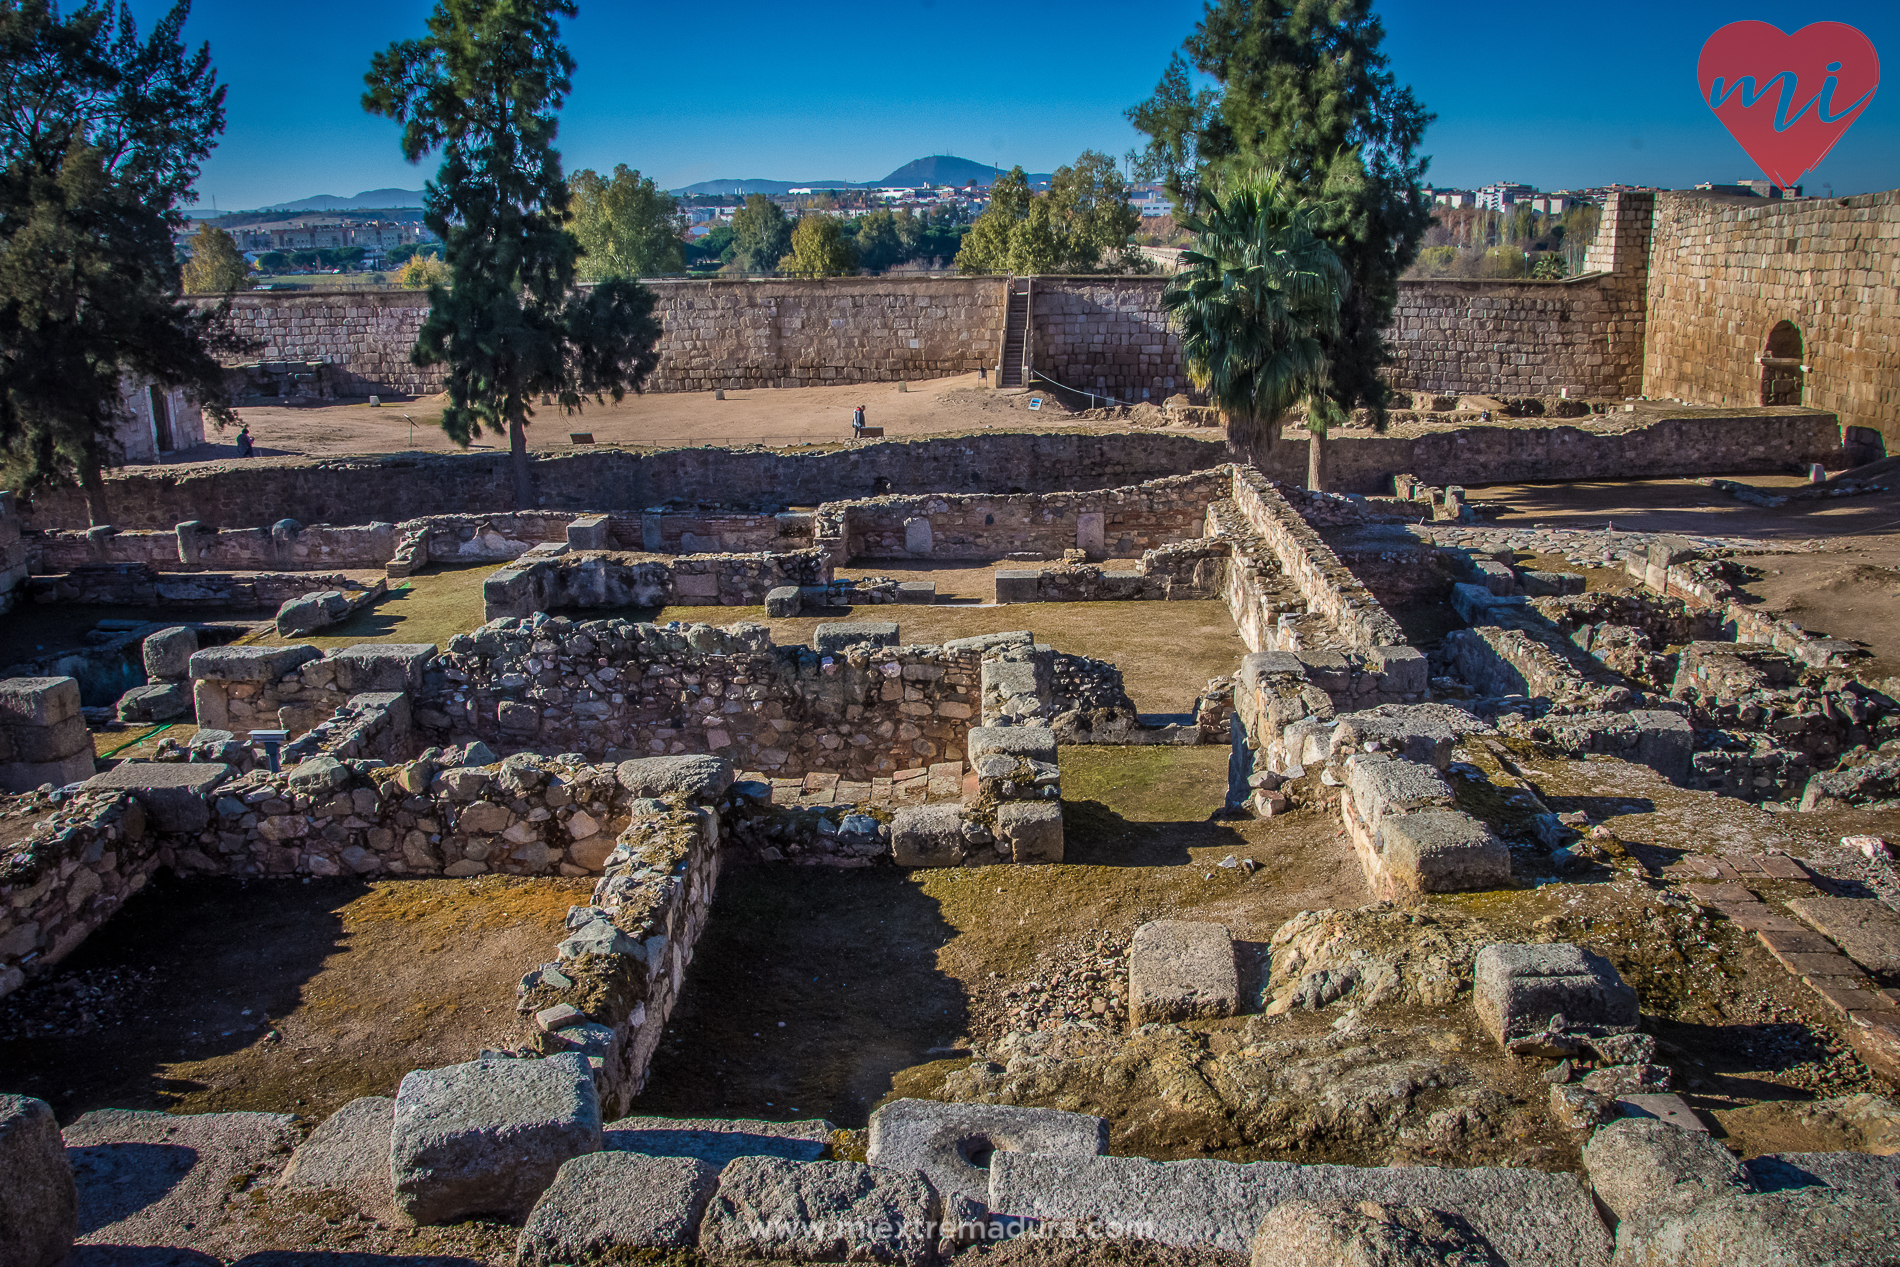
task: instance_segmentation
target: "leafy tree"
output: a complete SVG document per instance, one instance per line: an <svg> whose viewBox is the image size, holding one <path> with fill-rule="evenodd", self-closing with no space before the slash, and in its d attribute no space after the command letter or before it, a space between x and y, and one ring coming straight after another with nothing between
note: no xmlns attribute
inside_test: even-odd
<svg viewBox="0 0 1900 1267"><path fill-rule="evenodd" d="M0 0L0 457L7 485L22 492L79 482L95 524L109 523L102 470L120 456L113 429L123 416L122 383L131 374L191 391L220 425L231 417L215 352L237 346L223 327L223 306L200 307L183 303L171 235L187 223L180 210L224 123L223 95L206 47L188 54L180 36L189 8L182 1L163 15L143 42L127 10L86 2L64 15L47 0Z"/></svg>
<svg viewBox="0 0 1900 1267"><path fill-rule="evenodd" d="M181 271L185 293L198 294L224 293L250 289L252 284L249 265L228 233L207 223L202 225L192 239L191 254Z"/></svg>
<svg viewBox="0 0 1900 1267"><path fill-rule="evenodd" d="M658 188L653 180L618 164L609 178L585 168L572 178L573 209L569 223L583 250L577 273L587 281L613 276L636 278L670 275L685 271L683 235L686 221L675 198Z"/></svg>
<svg viewBox="0 0 1900 1267"><path fill-rule="evenodd" d="M1315 228L1335 250L1351 278L1336 332L1326 336L1327 398L1336 416L1365 405L1379 426L1386 417L1387 389L1379 374L1390 355L1384 336L1396 308L1397 280L1412 261L1432 213L1420 183L1427 163L1416 151L1431 116L1388 70L1380 45L1385 33L1368 0L1211 0L1182 57L1172 60L1153 97L1127 112L1131 122L1150 137L1143 168L1169 177L1177 199L1189 205L1217 171L1240 172L1256 166L1282 167L1293 189L1309 201ZM1218 87L1195 94L1186 79L1188 64L1214 80Z"/></svg>
<svg viewBox="0 0 1900 1267"><path fill-rule="evenodd" d="M733 229L730 222L716 226L708 233L696 241L685 243L685 252L689 266L696 266L719 263L726 259L732 248Z"/></svg>
<svg viewBox="0 0 1900 1267"><path fill-rule="evenodd" d="M890 210L880 209L870 213L860 219L855 236L855 253L860 265L870 271L881 272L909 256L905 254L905 244L899 232L898 219ZM905 221L914 221L906 212Z"/></svg>
<svg viewBox="0 0 1900 1267"><path fill-rule="evenodd" d="M1091 272L1105 265L1124 270L1140 268L1139 258L1128 247L1128 237L1139 227L1140 215L1128 202L1128 190L1111 157L1086 150L1073 165L1057 169L1047 195L1034 195L1020 166L997 180L990 205L963 239L956 266L965 273L1014 273Z"/></svg>
<svg viewBox="0 0 1900 1267"><path fill-rule="evenodd" d="M431 256L417 254L410 257L399 271L397 280L402 287L413 289L427 289L447 286L451 279L450 269L444 262Z"/></svg>
<svg viewBox="0 0 1900 1267"><path fill-rule="evenodd" d="M733 262L742 273L767 274L791 248L792 226L782 209L761 193L748 196L742 208L734 214L732 225Z"/></svg>
<svg viewBox="0 0 1900 1267"><path fill-rule="evenodd" d="M321 254L316 250L297 250L290 253L290 257L293 267L306 271L313 270L321 266L322 260Z"/></svg>
<svg viewBox="0 0 1900 1267"><path fill-rule="evenodd" d="M565 413L579 412L586 397L621 399L628 390L638 391L659 359L655 347L661 332L651 292L630 279L611 278L582 295L573 286L580 243L564 226L570 197L553 140L574 62L559 40L558 19L576 14L572 0L437 0L424 38L399 42L373 57L364 108L401 123L403 155L412 162L439 148L442 167L425 188L425 222L443 241L450 283L429 286L431 305L412 356L418 364L446 363L448 404L442 415L443 430L461 446L484 428L509 435L516 505L525 508L535 503L524 437L534 395L552 395Z"/></svg>
<svg viewBox="0 0 1900 1267"><path fill-rule="evenodd" d="M1162 306L1179 332L1191 379L1226 416L1230 444L1250 459L1271 452L1285 415L1303 400L1308 405L1309 486L1320 489L1324 482L1326 424L1334 419L1324 392L1330 376L1325 343L1336 335L1349 277L1339 256L1316 234L1312 205L1299 197L1285 172L1259 172L1217 177L1197 191L1198 211L1181 217L1195 239L1181 257L1183 268L1163 293Z"/></svg>
<svg viewBox="0 0 1900 1267"><path fill-rule="evenodd" d="M291 267L291 258L289 253L278 251L262 252L258 258L258 264L261 269L271 272L285 272ZM392 258L395 252L391 252Z"/></svg>
<svg viewBox="0 0 1900 1267"><path fill-rule="evenodd" d="M778 262L778 270L787 276L809 278L846 275L857 272L857 258L837 219L829 215L815 214L801 217L791 235L791 251Z"/></svg>
<svg viewBox="0 0 1900 1267"><path fill-rule="evenodd" d="M1140 213L1129 201L1130 191L1113 158L1098 151L1086 150L1072 166L1059 167L1053 175L1048 199L1052 205L1052 218L1060 227L1062 265L1072 271L1093 271L1106 260L1110 266L1122 269L1139 267L1127 241L1140 226Z"/></svg>

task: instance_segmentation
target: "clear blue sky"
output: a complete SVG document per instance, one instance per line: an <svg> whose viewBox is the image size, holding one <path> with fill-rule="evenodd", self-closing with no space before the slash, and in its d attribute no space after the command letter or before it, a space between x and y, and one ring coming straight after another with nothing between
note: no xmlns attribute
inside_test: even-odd
<svg viewBox="0 0 1900 1267"><path fill-rule="evenodd" d="M1088 147L1119 155L1138 141L1121 111L1146 96L1202 9L1192 1L900 0L851 7L753 3L641 5L584 0L567 36L579 66L559 138L569 170L628 163L671 187L717 177L876 179L909 159L936 152L1048 171ZM1389 0L1381 6L1394 70L1439 117L1424 142L1436 184L1466 187L1507 178L1548 188L1620 182L1679 187L1755 174L1751 163L1697 96L1695 58L1706 35L1727 22L1752 17L1790 30L1809 21L1838 20L1857 25L1890 60L1889 82L1807 184L1839 194L1900 187L1900 5L1853 0L1830 7L1615 1L1561 7ZM419 188L428 171L401 161L394 126L359 110L362 77L372 50L423 31L423 0L337 0L314 9L237 0L197 0L187 34L208 42L229 90L229 128L201 178L202 197L227 210L387 186ZM134 0L133 10L147 25L162 5Z"/></svg>

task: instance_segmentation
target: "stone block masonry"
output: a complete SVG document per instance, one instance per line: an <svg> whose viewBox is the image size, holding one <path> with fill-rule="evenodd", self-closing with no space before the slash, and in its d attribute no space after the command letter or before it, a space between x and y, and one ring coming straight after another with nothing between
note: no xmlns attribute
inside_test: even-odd
<svg viewBox="0 0 1900 1267"><path fill-rule="evenodd" d="M1762 404L1764 366L1756 359L1767 353L1769 335L1780 322L1790 322L1798 333L1800 404L1836 412L1845 425L1880 432L1888 452L1900 451L1900 311L1893 300L1893 278L1900 269L1900 190L1835 199L1768 200L1711 197L1685 192L1656 194L1654 226L1649 249L1645 388L1649 395L1740 405Z"/></svg>

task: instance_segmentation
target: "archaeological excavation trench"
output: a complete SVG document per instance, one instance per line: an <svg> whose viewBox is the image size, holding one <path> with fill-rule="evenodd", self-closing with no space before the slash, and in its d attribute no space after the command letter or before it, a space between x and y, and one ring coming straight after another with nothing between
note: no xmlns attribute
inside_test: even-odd
<svg viewBox="0 0 1900 1267"><path fill-rule="evenodd" d="M1846 432L1815 410L1632 408L1566 393L1525 398L1491 431L1432 395L1389 435L1340 440L1351 495L1310 492L1187 433L985 434L815 451L596 451L537 460L548 505L495 511L486 457L365 458L123 480L124 526L65 524L57 499L0 514L35 637L0 684L0 1149L57 1233L64 1191L78 1242L237 1258L279 1251L541 1264L631 1259L975 1262L1001 1241L1114 1236L1137 1261L1231 1263L1307 1218L1396 1222L1502 1264L1608 1264L1619 1249L1738 1219L1875 1244L1899 1221L1900 897L1883 831L1900 799L1900 702L1864 645L1814 633L1754 597L1768 576L1824 559L1825 537L1526 524L1448 457L1498 479L1631 470L1672 449L1698 470L1761 473L1790 455L1845 465Z"/></svg>

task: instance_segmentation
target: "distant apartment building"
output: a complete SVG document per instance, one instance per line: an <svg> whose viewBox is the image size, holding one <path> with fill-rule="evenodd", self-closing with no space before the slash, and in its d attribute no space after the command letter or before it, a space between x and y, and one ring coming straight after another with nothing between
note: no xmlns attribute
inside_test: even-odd
<svg viewBox="0 0 1900 1267"><path fill-rule="evenodd" d="M397 246L438 241L436 235L424 225L414 222L372 221L307 221L299 220L244 226L228 230L241 251L250 252L314 250L362 247L375 251L384 251Z"/></svg>
<svg viewBox="0 0 1900 1267"><path fill-rule="evenodd" d="M1581 204L1581 200L1576 196L1567 192L1538 193L1528 199L1528 204L1535 213L1543 215L1561 215Z"/></svg>
<svg viewBox="0 0 1900 1267"><path fill-rule="evenodd" d="M1456 189L1436 189L1427 185L1424 191L1426 197L1435 204L1453 208L1472 207L1475 203L1475 195L1472 191Z"/></svg>
<svg viewBox="0 0 1900 1267"><path fill-rule="evenodd" d="M1157 184L1142 184L1131 187L1130 201L1143 217L1157 217L1171 214L1173 206L1172 200L1164 186Z"/></svg>
<svg viewBox="0 0 1900 1267"><path fill-rule="evenodd" d="M1476 191L1475 204L1480 209L1499 211L1513 209L1518 202L1534 196L1537 192L1534 186L1507 182L1500 182L1482 187Z"/></svg>

